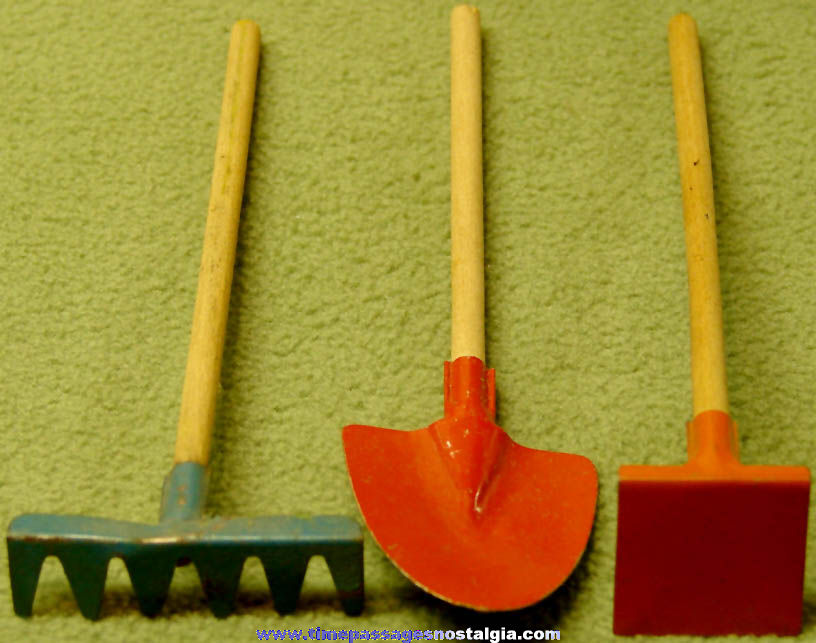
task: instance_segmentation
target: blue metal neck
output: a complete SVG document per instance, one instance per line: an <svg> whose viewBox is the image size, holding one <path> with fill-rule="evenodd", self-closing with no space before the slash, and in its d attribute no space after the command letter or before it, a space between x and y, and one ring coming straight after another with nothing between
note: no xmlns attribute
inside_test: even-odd
<svg viewBox="0 0 816 643"><path fill-rule="evenodd" d="M164 481L160 514L160 522L186 520L195 520L201 518L207 493L207 468L195 462L184 462L175 464Z"/></svg>

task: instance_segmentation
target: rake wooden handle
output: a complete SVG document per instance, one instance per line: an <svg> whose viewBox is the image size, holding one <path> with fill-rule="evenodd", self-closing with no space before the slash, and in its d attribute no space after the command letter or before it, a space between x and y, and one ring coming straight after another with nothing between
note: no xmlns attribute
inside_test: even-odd
<svg viewBox="0 0 816 643"><path fill-rule="evenodd" d="M451 17L451 277L452 361L462 356L473 356L485 360L483 200L482 137L481 37L478 9L465 5L454 7Z"/></svg>
<svg viewBox="0 0 816 643"><path fill-rule="evenodd" d="M689 291L691 341L691 362L694 415L711 410L728 411L721 294L719 274L713 184L699 41L695 21L687 14L678 14L669 23L669 40L679 161L682 188Z"/></svg>
<svg viewBox="0 0 816 643"><path fill-rule="evenodd" d="M174 462L195 462L204 466L208 464L221 366L247 160L260 46L260 30L254 22L243 20L234 25L231 35L204 241L177 434Z"/></svg>

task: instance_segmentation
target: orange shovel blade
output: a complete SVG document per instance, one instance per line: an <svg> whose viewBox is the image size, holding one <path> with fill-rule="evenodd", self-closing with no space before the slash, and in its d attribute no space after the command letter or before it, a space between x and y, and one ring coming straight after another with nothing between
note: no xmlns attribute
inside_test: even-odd
<svg viewBox="0 0 816 643"><path fill-rule="evenodd" d="M801 629L803 583L810 479L807 467L755 466L740 465L736 457L736 428L728 415L717 410L699 414L689 426L689 463L678 466L626 466L620 468L617 552L615 582L614 630L616 634L694 634L698 635L763 634L796 635Z"/></svg>
<svg viewBox="0 0 816 643"><path fill-rule="evenodd" d="M349 472L360 509L376 542L406 576L430 593L449 602L482 611L514 610L533 604L556 590L575 568L587 544L593 522L597 492L597 473L586 457L530 449L514 443L492 420L492 371L484 371L480 359L462 358L446 365L446 417L422 430L402 431L355 425L345 427L343 435ZM462 377L464 371L477 385L468 393L466 385L457 393L451 381ZM488 410L487 415L462 411L470 403L480 399L488 404L473 404ZM456 397L466 402L457 407Z"/></svg>

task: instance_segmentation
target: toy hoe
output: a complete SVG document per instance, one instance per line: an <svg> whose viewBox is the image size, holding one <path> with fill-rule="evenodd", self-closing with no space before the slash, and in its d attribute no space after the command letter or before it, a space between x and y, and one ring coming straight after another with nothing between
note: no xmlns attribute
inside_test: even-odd
<svg viewBox="0 0 816 643"><path fill-rule="evenodd" d="M83 616L93 620L99 616L108 564L112 557L122 558L128 570L141 611L150 616L161 611L176 565L191 561L197 569L212 613L221 618L232 611L245 558L256 555L262 563L279 613L295 609L308 560L314 555L325 556L346 613L360 613L363 602L362 533L356 522L340 516L324 516L307 519L282 516L251 518L206 518L202 517L211 439L221 365L246 166L260 45L259 26L249 21L239 21L232 30L203 251L179 421L174 466L165 481L159 525L152 525L72 515L27 514L14 519L9 527L7 539L14 610L20 617L30 615L44 557L54 554L61 561Z"/></svg>
<svg viewBox="0 0 816 643"><path fill-rule="evenodd" d="M448 602L482 611L515 610L542 600L560 586L576 566L588 542L596 505L597 475L593 464L583 456L543 451L518 445L495 422L495 371L485 368L481 76L481 48L478 10L465 5L454 8L451 19L452 57L451 81L452 285L452 359L444 364L444 417L423 430L404 431L357 425L344 427L343 435L349 473L360 509L375 540L401 571L423 589Z"/></svg>
<svg viewBox="0 0 816 643"><path fill-rule="evenodd" d="M764 634L795 635L801 630L803 585L810 478L807 467L742 465L738 459L737 427L728 412L721 304L712 175L697 25L683 13L670 20L669 39L683 204L691 322L691 363L694 417L687 427L688 463L674 466L622 466L619 472L619 498L614 620L616 634Z"/></svg>

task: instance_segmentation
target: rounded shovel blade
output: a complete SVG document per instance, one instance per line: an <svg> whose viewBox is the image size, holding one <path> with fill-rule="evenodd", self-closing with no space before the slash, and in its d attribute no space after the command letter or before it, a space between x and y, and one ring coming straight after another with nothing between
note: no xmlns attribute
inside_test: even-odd
<svg viewBox="0 0 816 643"><path fill-rule="evenodd" d="M452 453L441 448L432 427L414 431L402 431L355 425L344 428L343 436L349 473L361 512L375 540L401 571L423 589L448 602L482 611L514 610L536 603L556 590L575 568L586 546L594 518L597 493L597 473L591 462L583 456L535 450L514 443L499 427L493 425L505 443L499 456L493 461L478 492L466 488L451 470Z"/></svg>

